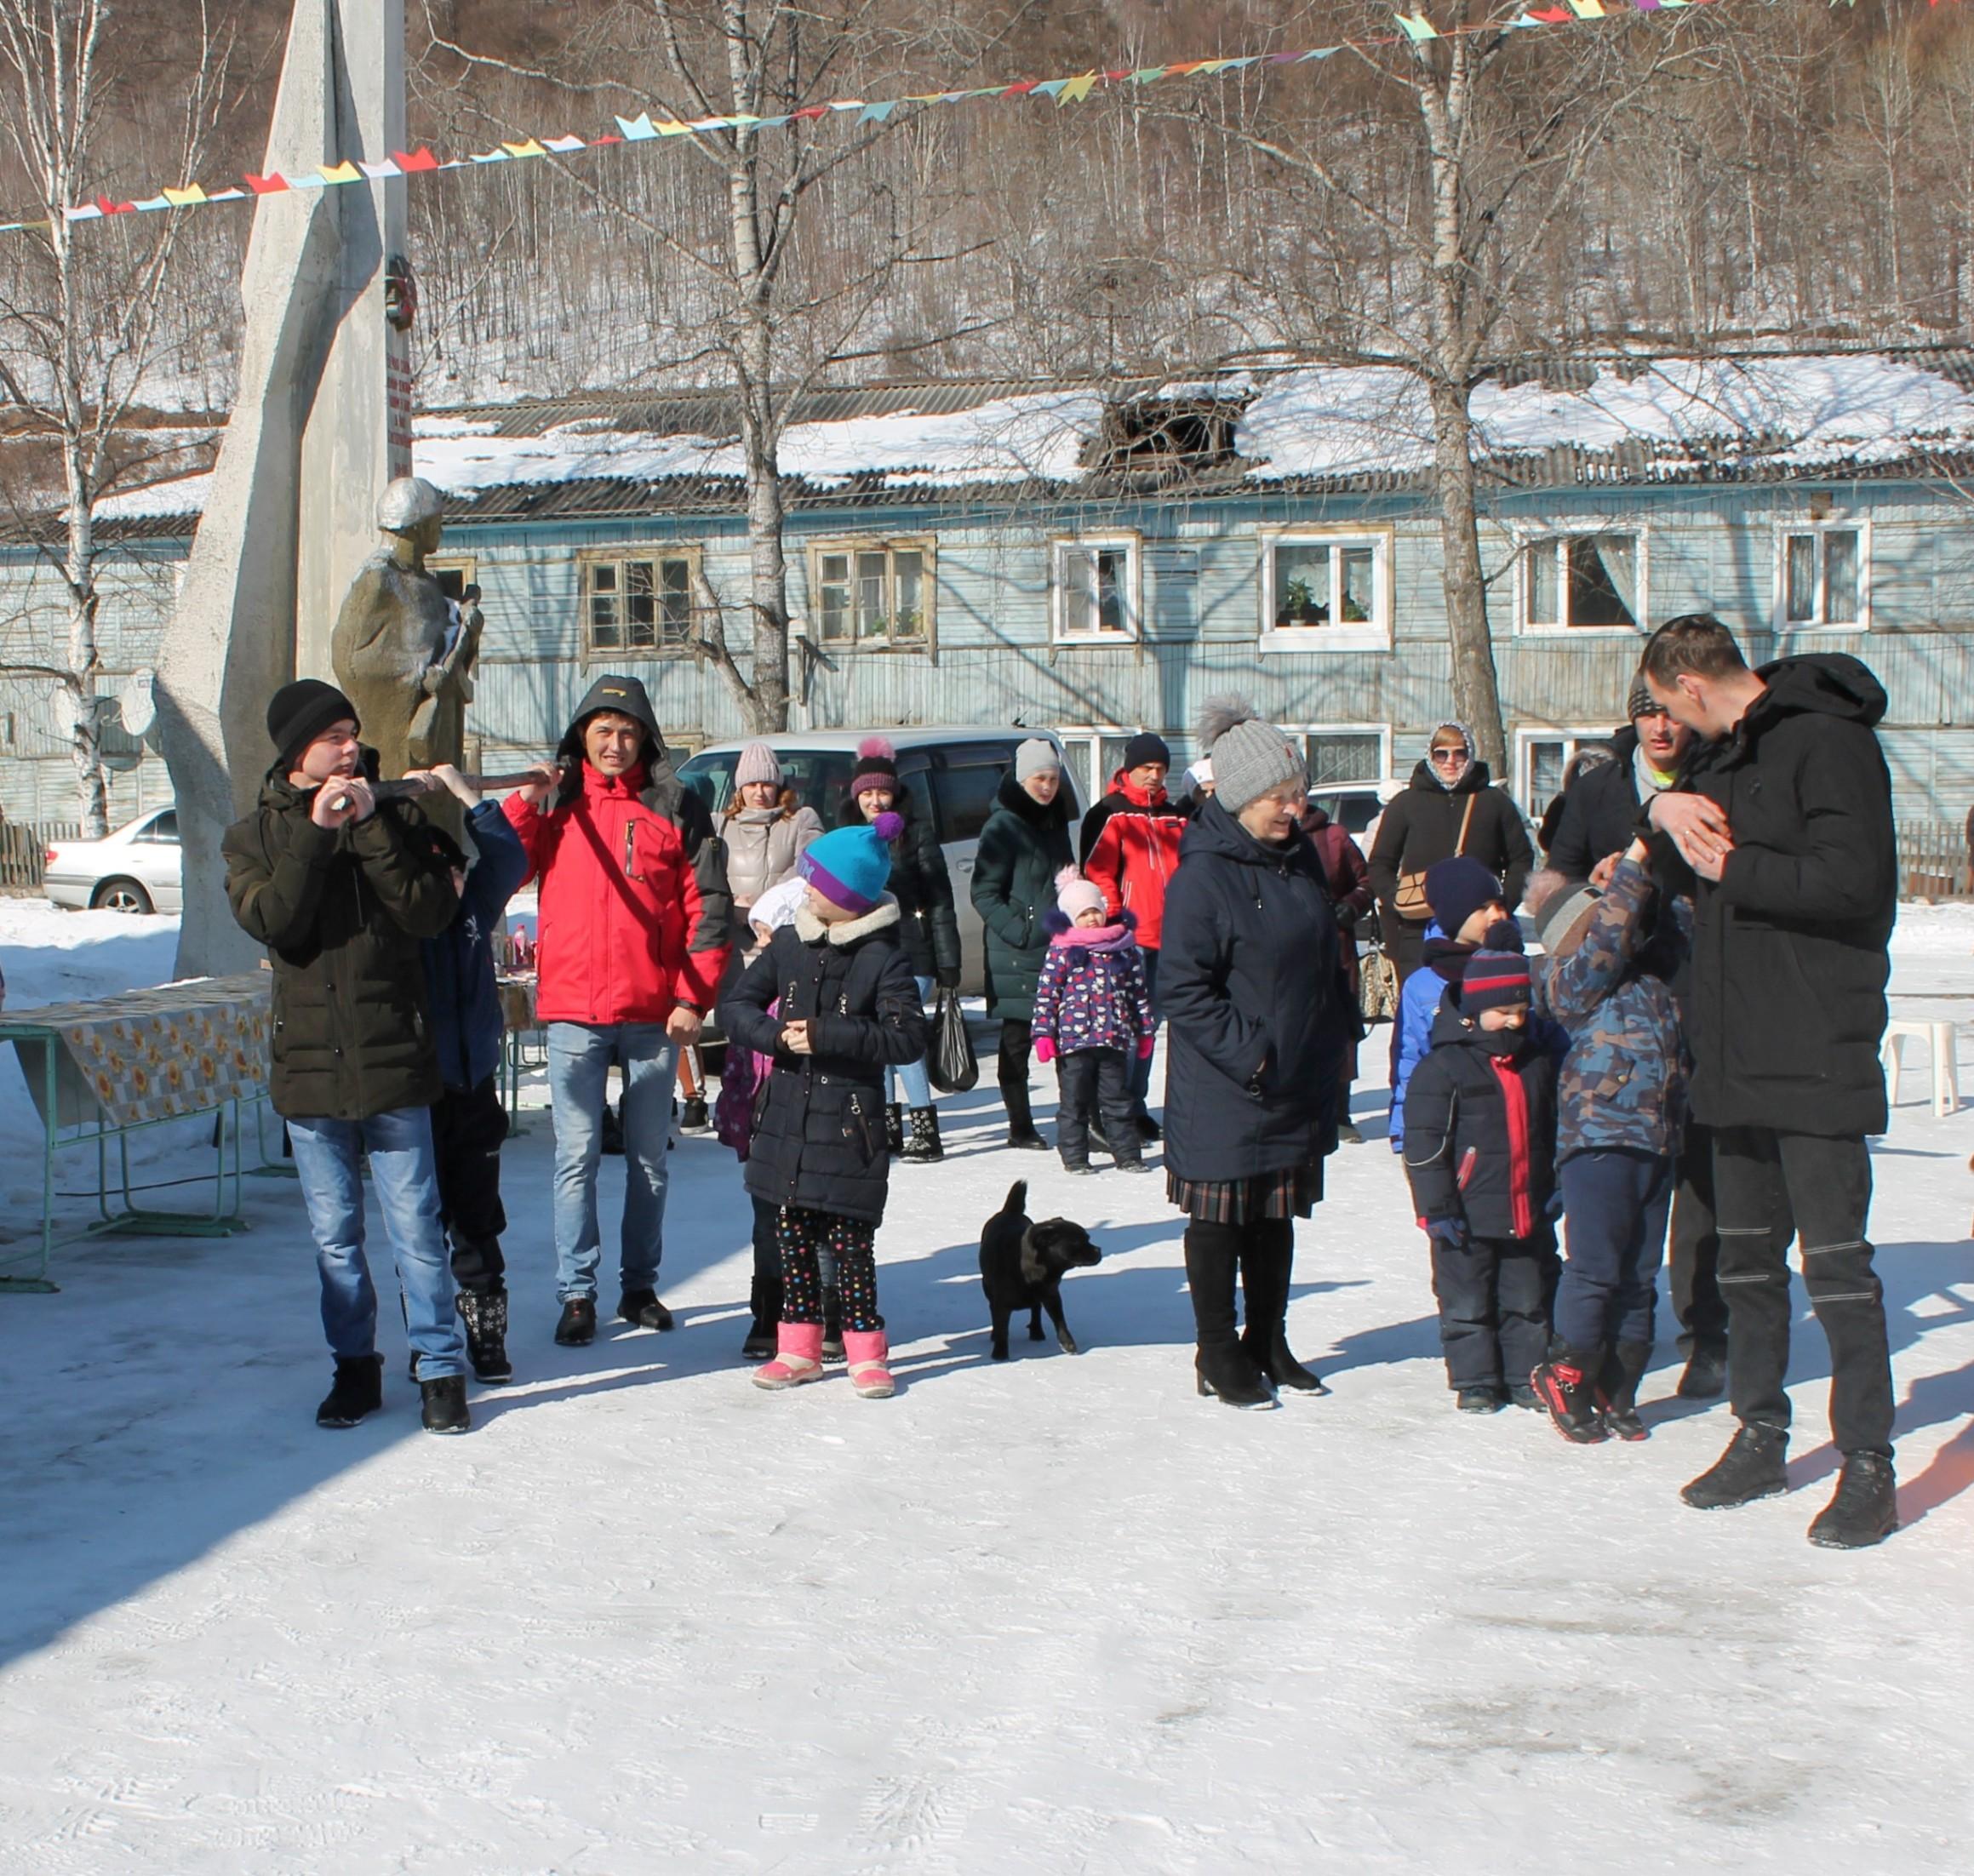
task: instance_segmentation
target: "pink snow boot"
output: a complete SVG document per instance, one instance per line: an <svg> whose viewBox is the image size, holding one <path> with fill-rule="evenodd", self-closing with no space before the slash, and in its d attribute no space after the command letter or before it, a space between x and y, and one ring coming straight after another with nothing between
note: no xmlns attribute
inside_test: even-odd
<svg viewBox="0 0 1974 1876"><path fill-rule="evenodd" d="M868 1331L845 1330L844 1338L846 1362L850 1380L860 1396L881 1398L892 1397L895 1391L895 1383L887 1367L888 1345L884 1330Z"/></svg>
<svg viewBox="0 0 1974 1876"><path fill-rule="evenodd" d="M801 1324L781 1321L777 1326L777 1352L775 1357L753 1371L752 1384L767 1390L779 1390L821 1379L823 1327L821 1324Z"/></svg>

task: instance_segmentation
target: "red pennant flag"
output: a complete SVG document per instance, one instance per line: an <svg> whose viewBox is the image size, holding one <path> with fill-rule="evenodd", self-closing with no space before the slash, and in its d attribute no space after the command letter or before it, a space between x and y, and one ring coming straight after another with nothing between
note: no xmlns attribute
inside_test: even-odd
<svg viewBox="0 0 1974 1876"><path fill-rule="evenodd" d="M421 146L415 153L408 153L402 151L393 151L392 158L400 170L408 173L436 171L440 166L439 161L427 147Z"/></svg>
<svg viewBox="0 0 1974 1876"><path fill-rule="evenodd" d="M1553 8L1531 9L1530 17L1546 24L1559 24L1569 22L1576 16L1566 8L1557 7Z"/></svg>
<svg viewBox="0 0 1974 1876"><path fill-rule="evenodd" d="M998 94L1003 97L1014 97L1029 94L1033 91L1038 81L1026 81L1010 85L1003 89Z"/></svg>
<svg viewBox="0 0 1974 1876"><path fill-rule="evenodd" d="M288 192L291 186L284 175L278 173L266 176L248 173L244 179L249 189L255 196Z"/></svg>
<svg viewBox="0 0 1974 1876"><path fill-rule="evenodd" d="M96 199L97 204L106 216L136 211L134 201L117 202L107 197L100 195Z"/></svg>

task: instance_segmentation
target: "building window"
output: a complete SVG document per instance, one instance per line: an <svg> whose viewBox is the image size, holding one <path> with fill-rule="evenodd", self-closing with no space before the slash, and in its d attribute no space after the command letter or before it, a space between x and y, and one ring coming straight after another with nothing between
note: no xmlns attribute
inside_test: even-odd
<svg viewBox="0 0 1974 1876"><path fill-rule="evenodd" d="M684 649L693 635L695 557L689 553L659 554L586 556L581 563L582 600L588 649L597 653Z"/></svg>
<svg viewBox="0 0 1974 1876"><path fill-rule="evenodd" d="M1526 814L1538 818L1553 798L1562 790L1569 763L1588 745L1609 742L1611 732L1608 728L1588 727L1580 729L1525 730L1517 732L1516 764L1519 798Z"/></svg>
<svg viewBox="0 0 1974 1876"><path fill-rule="evenodd" d="M1781 630L1821 626L1862 629L1868 617L1865 529L1853 523L1841 526L1815 524L1788 529L1780 538L1776 626Z"/></svg>
<svg viewBox="0 0 1974 1876"><path fill-rule="evenodd" d="M1313 731L1305 738L1309 785L1312 791L1345 786L1376 786L1386 775L1386 732L1381 729Z"/></svg>
<svg viewBox="0 0 1974 1876"><path fill-rule="evenodd" d="M1638 630L1639 619L1646 615L1643 587L1644 556L1641 535L1632 532L1585 532L1536 537L1526 541L1521 552L1524 627L1531 631Z"/></svg>
<svg viewBox="0 0 1974 1876"><path fill-rule="evenodd" d="M1390 535L1283 534L1264 541L1262 589L1263 649L1359 649L1388 643Z"/></svg>
<svg viewBox="0 0 1974 1876"><path fill-rule="evenodd" d="M873 541L820 543L811 549L810 575L817 642L841 648L920 649L930 643L935 586L933 545L928 540Z"/></svg>
<svg viewBox="0 0 1974 1876"><path fill-rule="evenodd" d="M1138 632L1138 542L1133 536L1061 540L1055 544L1053 572L1055 634L1058 642L1122 643L1135 639Z"/></svg>

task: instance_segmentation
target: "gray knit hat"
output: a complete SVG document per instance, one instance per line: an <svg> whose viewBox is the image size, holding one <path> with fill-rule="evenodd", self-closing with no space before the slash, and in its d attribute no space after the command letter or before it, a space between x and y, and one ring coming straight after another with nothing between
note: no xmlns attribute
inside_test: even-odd
<svg viewBox="0 0 1974 1876"><path fill-rule="evenodd" d="M1635 678L1628 697L1627 718L1634 721L1641 716L1665 714L1664 707L1653 695L1641 671Z"/></svg>
<svg viewBox="0 0 1974 1876"><path fill-rule="evenodd" d="M1048 771L1060 771L1061 758L1056 746L1044 738L1031 738L1020 744L1016 752L1014 771L1017 783L1024 782L1036 775Z"/></svg>
<svg viewBox="0 0 1974 1876"><path fill-rule="evenodd" d="M1302 750L1283 731L1263 720L1247 701L1227 695L1208 699L1202 706L1198 738L1210 757L1219 802L1233 814L1273 790L1291 783L1307 786L1307 768Z"/></svg>

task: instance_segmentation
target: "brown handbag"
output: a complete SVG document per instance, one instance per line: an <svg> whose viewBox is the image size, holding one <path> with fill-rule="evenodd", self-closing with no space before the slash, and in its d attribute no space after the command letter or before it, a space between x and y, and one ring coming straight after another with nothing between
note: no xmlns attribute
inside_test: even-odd
<svg viewBox="0 0 1974 1876"><path fill-rule="evenodd" d="M1426 923L1433 917L1424 890L1425 870L1400 873L1393 907L1402 918L1413 923ZM1462 856L1477 796L1471 793L1466 805L1452 858Z"/></svg>

